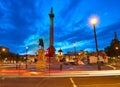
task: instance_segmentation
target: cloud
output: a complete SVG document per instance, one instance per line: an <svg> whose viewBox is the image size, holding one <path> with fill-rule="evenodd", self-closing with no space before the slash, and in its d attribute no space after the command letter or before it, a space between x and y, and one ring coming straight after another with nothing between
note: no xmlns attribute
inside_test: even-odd
<svg viewBox="0 0 120 87"><path fill-rule="evenodd" d="M87 50L91 51L96 48L95 47L93 29L91 29L88 25L88 20L87 20L90 15L94 13L96 14L98 13L102 19L103 15L103 12L107 12L107 9L106 11L102 10L105 8L108 9L109 6L107 4L102 8L103 3L100 0L96 2L96 1L94 3L90 1L82 0L73 0L69 1L69 0L60 1L58 0L54 1L46 0L48 1L40 0L1 0L0 3L0 32L0 45L8 47L13 52L23 54L25 53L25 46L28 45L29 47L29 53L35 52L38 48L38 40L39 38L43 38L45 44L45 48L46 50L49 46L49 31L50 21L49 16L50 8L53 7L53 11L55 15L54 22L54 36L55 45L56 49L63 48L63 50L67 52L68 51L74 50L73 47L73 43L76 42L77 44L77 50ZM102 25L102 27L98 27L97 30L97 34L98 44L100 49L104 49L105 46L109 45L110 41L114 38L113 32L116 31L118 35L119 39L120 38L119 34L119 28L120 22L118 21L119 16L119 12L115 15L112 14L111 15L109 11L110 17L104 16L105 23L103 20ZM114 23L108 21L111 20L111 21L114 19ZM114 9L113 4L112 6L113 11ZM115 18L111 18L113 17L112 16L117 17ZM95 4L96 3L96 5L92 5ZM105 2L106 3L109 1ZM109 18L110 18L112 19L108 19Z"/></svg>
<svg viewBox="0 0 120 87"><path fill-rule="evenodd" d="M2 19L0 23L0 30L3 32L0 32L0 35L3 35L1 36L5 38L0 38L2 42L1 45L5 45L4 44L9 47L10 47L13 52L15 52L16 48L17 45L18 47L18 48L22 45L24 45L23 41L29 37L29 35L31 35L35 33L31 30L31 27L35 26L34 25L35 18L36 18L34 10L34 4L29 2L29 0L17 0L19 1L14 0L8 1L10 0L5 0L1 2L1 7L2 5L1 9L3 13L2 15L3 15L1 19ZM16 45L11 47L11 45L15 44L13 45Z"/></svg>
<svg viewBox="0 0 120 87"><path fill-rule="evenodd" d="M114 38L114 32L116 32L119 39L120 38L119 34L120 36L119 29L120 31L120 27L119 24L120 26L120 21L116 21L115 23L109 25L99 28L101 30L97 35L98 37L99 47L104 49L105 47L110 45L111 42ZM103 46L103 44L104 44L104 45Z"/></svg>

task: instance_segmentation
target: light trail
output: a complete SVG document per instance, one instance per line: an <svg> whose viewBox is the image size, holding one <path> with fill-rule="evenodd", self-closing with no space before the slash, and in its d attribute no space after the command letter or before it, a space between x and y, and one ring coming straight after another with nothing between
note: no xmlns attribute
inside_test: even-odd
<svg viewBox="0 0 120 87"><path fill-rule="evenodd" d="M59 77L82 77L95 76L115 76L120 75L120 70L105 70L101 71L65 71L61 73L53 73L55 74L51 73L51 76L56 77L54 76Z"/></svg>
<svg viewBox="0 0 120 87"><path fill-rule="evenodd" d="M56 71L57 72L53 71L55 70L51 71L50 75L48 75L48 72L33 72L25 70L19 70L21 71L17 70L0 70L0 75L5 76L12 76L10 75L15 76L13 75L18 76L27 76L25 77L29 76L27 77L31 76L35 77L33 76L44 77L82 77L97 76L120 76L120 70L109 70L95 71L60 71L62 72L58 71L60 72ZM19 73L21 74L18 74Z"/></svg>

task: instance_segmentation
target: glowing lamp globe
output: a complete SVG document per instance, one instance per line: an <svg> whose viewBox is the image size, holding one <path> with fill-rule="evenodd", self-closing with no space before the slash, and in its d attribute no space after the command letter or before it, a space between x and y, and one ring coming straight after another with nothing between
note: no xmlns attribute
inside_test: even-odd
<svg viewBox="0 0 120 87"><path fill-rule="evenodd" d="M90 19L90 23L93 25L95 25L99 22L98 21L97 17L93 17Z"/></svg>

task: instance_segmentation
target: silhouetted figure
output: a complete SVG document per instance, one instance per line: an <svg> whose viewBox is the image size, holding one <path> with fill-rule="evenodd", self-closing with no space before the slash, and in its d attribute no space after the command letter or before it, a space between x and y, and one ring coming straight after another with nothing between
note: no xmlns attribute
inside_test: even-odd
<svg viewBox="0 0 120 87"><path fill-rule="evenodd" d="M39 41L39 46L41 46L41 49L44 49L44 43L42 38L40 38Z"/></svg>

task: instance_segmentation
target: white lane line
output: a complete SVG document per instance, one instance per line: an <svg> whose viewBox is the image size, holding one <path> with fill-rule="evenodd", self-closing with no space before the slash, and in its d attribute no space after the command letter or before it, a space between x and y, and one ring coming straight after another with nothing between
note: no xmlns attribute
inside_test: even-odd
<svg viewBox="0 0 120 87"><path fill-rule="evenodd" d="M77 86L72 78L69 78L71 82L73 85L73 87L77 87Z"/></svg>

